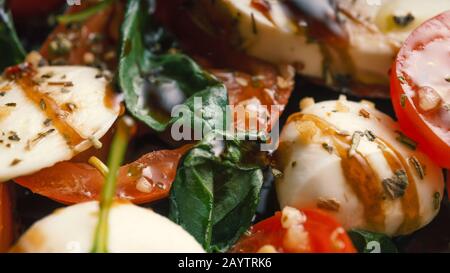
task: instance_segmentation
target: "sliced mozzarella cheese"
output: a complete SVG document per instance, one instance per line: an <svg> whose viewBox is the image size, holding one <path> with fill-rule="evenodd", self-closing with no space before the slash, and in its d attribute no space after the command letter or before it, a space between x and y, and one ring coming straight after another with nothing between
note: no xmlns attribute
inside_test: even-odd
<svg viewBox="0 0 450 273"><path fill-rule="evenodd" d="M112 97L108 81L104 77L100 77L100 71L93 68L77 66L38 67L36 74L30 79L0 80L0 182L35 172L43 168L51 166L60 161L69 160L76 154L92 146L94 140L102 137L110 128L119 114L120 106Z"/></svg>
<svg viewBox="0 0 450 273"><path fill-rule="evenodd" d="M325 209L336 216L346 228L361 228L393 235L408 234L430 222L437 214L444 187L442 172L428 157L417 150L413 150L399 140L398 125L388 116L365 104L341 100L337 101L326 101L308 106L301 112L290 118L281 133L279 148L276 153L278 167L283 174L277 181L276 186L280 206L315 207ZM409 183L402 193L401 188L395 179L399 170L405 170ZM417 161L425 172L423 179L420 177L419 170L413 165ZM393 190L401 194L398 196L391 196L389 186L399 186ZM377 138L371 140L370 133Z"/></svg>
<svg viewBox="0 0 450 273"><path fill-rule="evenodd" d="M143 208L124 202L115 202L112 207L110 213L108 230L109 234L108 251L113 253L118 252L204 252L199 243L186 231L168 219L148 209ZM37 222L23 235L11 250L13 252L77 252L86 253L91 251L96 226L98 222L98 202L93 201L75 205L57 210L52 214Z"/></svg>
<svg viewBox="0 0 450 273"><path fill-rule="evenodd" d="M278 1L270 1L270 18L251 5L252 0L221 0L213 2L214 8L227 11L225 13L231 18L236 18L237 35L239 35L240 47L251 55L275 64L293 64L300 69L302 73L309 76L318 77L322 76L322 60L323 58L319 44L312 42L306 35L290 18L288 10Z"/></svg>
<svg viewBox="0 0 450 273"><path fill-rule="evenodd" d="M232 18L237 29L239 46L249 54L275 64L293 64L301 74L314 77L324 77L329 84L344 76L350 76L359 82L367 84L389 84L388 71L402 42L416 26L435 15L450 8L450 0L415 1L405 0L335 0L341 9L337 12L348 34L348 45L344 48L337 48L336 45L317 41L308 35L308 25L304 22L299 24L297 19L283 1L270 0L265 2L269 4L269 12L264 12L252 5L253 0L221 0L217 1L197 1L202 5L211 5L216 9L226 11L221 13ZM411 13L414 18L413 22L404 27L392 27L394 15L402 15ZM311 10L321 12L320 7L327 8L324 0L300 1Z"/></svg>

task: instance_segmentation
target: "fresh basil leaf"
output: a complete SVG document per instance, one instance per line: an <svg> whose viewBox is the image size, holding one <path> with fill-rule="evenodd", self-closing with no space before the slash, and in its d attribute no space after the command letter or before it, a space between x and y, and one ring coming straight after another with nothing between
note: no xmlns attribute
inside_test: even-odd
<svg viewBox="0 0 450 273"><path fill-rule="evenodd" d="M393 242L389 237L384 234L378 233L357 229L352 229L348 233L354 245L358 250L359 252L364 253L396 253L398 252L397 248Z"/></svg>
<svg viewBox="0 0 450 273"><path fill-rule="evenodd" d="M25 51L16 33L13 22L12 17L10 12L5 10L5 0L0 0L0 51L3 52L2 56L0 59L0 69L2 70L7 67L13 65L17 64L23 61L25 57Z"/></svg>
<svg viewBox="0 0 450 273"><path fill-rule="evenodd" d="M248 158L258 158L257 153L258 145L253 142L236 140L228 136L227 140L216 139L219 135L223 139L224 134L214 131L206 136L204 140L192 148L184 157L177 172L177 176L172 186L170 197L170 218L191 233L204 248L210 252L216 251L220 252L225 251L236 242L243 233L250 227L259 199L259 195L263 180L262 166L256 162L248 162Z"/></svg>
<svg viewBox="0 0 450 273"><path fill-rule="evenodd" d="M201 112L207 115L200 120L206 128L217 128L215 125L224 120L213 114L217 112L224 113L228 102L226 89L223 84L202 69L189 57L180 53L162 53L167 46L174 44L166 32L152 21L152 13L154 1L148 1L130 0L127 6L125 20L122 26L122 46L119 67L119 83L124 93L127 109L137 118L144 122L154 130L161 132L181 118L170 118L172 108L183 103L193 111L194 97L202 98L202 107ZM189 117L193 123L194 114ZM208 116L210 113L213 117Z"/></svg>

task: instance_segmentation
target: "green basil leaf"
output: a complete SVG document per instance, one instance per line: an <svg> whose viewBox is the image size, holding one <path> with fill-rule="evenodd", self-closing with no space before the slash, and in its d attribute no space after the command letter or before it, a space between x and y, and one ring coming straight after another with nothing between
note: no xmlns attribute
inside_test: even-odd
<svg viewBox="0 0 450 273"><path fill-rule="evenodd" d="M358 229L354 229L349 231L347 231L354 245L358 250L359 252L364 253L397 253L398 251L396 246L390 238L384 234L377 233Z"/></svg>
<svg viewBox="0 0 450 273"><path fill-rule="evenodd" d="M225 108L228 103L227 93L224 85L208 73L203 70L189 57L180 53L163 53L166 48L175 45L166 31L152 21L152 13L154 1L129 0L126 11L125 20L122 26L122 46L119 67L119 83L124 93L127 109L137 118L144 122L153 129L160 132L165 130L170 125L180 119L169 117L174 106L184 103L189 109L193 110L194 97L202 98L202 104L204 108L201 112L208 114L200 120L208 128L216 128L217 121L221 123L223 119L219 120L217 115L213 115L219 108L221 113L225 113ZM192 122L194 115L190 116ZM213 108L217 110L211 112Z"/></svg>
<svg viewBox="0 0 450 273"><path fill-rule="evenodd" d="M2 56L0 59L0 69L2 70L7 67L13 65L17 64L23 61L25 57L25 51L16 33L13 22L12 17L10 12L5 10L5 0L0 0L0 52L3 52Z"/></svg>
<svg viewBox="0 0 450 273"><path fill-rule="evenodd" d="M214 130L186 154L177 172L177 176L172 186L170 197L171 208L169 217L175 222L179 224L196 238L208 252L219 251L225 251L236 242L243 233L250 227L259 199L259 195L263 180L262 168L259 164L246 162L246 158L255 157L257 146L255 142L241 141L231 138L225 138L230 140L218 140L217 136L225 135Z"/></svg>

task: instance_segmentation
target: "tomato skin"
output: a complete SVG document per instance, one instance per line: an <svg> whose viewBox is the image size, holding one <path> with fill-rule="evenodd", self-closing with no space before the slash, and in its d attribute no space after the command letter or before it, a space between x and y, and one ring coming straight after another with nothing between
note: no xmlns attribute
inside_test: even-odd
<svg viewBox="0 0 450 273"><path fill-rule="evenodd" d="M356 251L348 235L344 232L339 234L336 238L343 243L343 248L337 248L334 244L331 239L333 232L342 227L333 217L322 211L317 209L301 209L300 211L306 215L307 220L303 225L305 230L309 235L310 249L305 252L314 253L331 253L335 252L344 253L355 253ZM262 247L266 245L274 246L280 252L289 252L283 242L286 232L281 223L282 212L276 212L275 215L256 224L251 229L251 234L243 236L232 249L231 252L250 253L255 253Z"/></svg>
<svg viewBox="0 0 450 273"><path fill-rule="evenodd" d="M8 183L0 183L0 252L6 252L9 248L14 238L13 217L12 207L11 192Z"/></svg>
<svg viewBox="0 0 450 273"><path fill-rule="evenodd" d="M171 184L175 178L178 163L182 156L191 146L187 145L175 150L162 150L148 153L132 163L122 166L119 170L116 194L117 198L129 200L137 204L145 203L161 199L167 197L169 193ZM28 188L33 192L47 197L63 204L72 204L99 199L104 179L102 175L97 169L87 163L61 162L55 165L28 176L20 177L15 179L16 183L24 187ZM138 181L147 170L148 175L149 173L153 179L147 178L148 182L153 184L152 190L148 192L139 191L136 187Z"/></svg>
<svg viewBox="0 0 450 273"><path fill-rule="evenodd" d="M391 70L391 98L397 118L403 131L414 140L418 142L420 149L429 155L432 160L442 167L450 168L450 132L444 133L438 131L436 126L430 124L417 108L409 94L416 92L410 85L409 81L405 80L403 64L407 61L408 53L412 50L418 50L420 55L420 48L431 41L444 37L450 39L450 10L431 19L415 30L405 42L394 63Z"/></svg>

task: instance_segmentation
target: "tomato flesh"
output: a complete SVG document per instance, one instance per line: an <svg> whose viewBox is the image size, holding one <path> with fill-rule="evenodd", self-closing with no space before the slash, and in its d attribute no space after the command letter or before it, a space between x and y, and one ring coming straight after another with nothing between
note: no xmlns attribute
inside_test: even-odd
<svg viewBox="0 0 450 273"><path fill-rule="evenodd" d="M301 252L322 253L329 253L333 252L352 253L356 251L350 239L339 223L331 216L322 211L315 209L302 209L301 211L306 217L306 221L303 226L308 235L308 249ZM286 232L281 223L282 213L278 211L275 215L258 223L252 227L249 235L244 235L233 248L231 252L250 253L256 253L264 246L271 245L279 252L298 252L294 249L289 249L285 243Z"/></svg>
<svg viewBox="0 0 450 273"><path fill-rule="evenodd" d="M403 45L392 68L391 79L391 96L395 111L400 124L405 133L418 142L420 148L426 152L436 163L443 167L450 168L450 36L450 10L426 22L413 32Z"/></svg>
<svg viewBox="0 0 450 273"><path fill-rule="evenodd" d="M175 150L162 150L148 153L132 163L122 166L119 171L116 194L117 198L126 199L138 204L158 200L168 196L170 190L171 184L175 178L178 163L183 154L191 147L187 145ZM15 179L16 183L31 190L33 192L47 197L61 203L68 204L72 204L99 199L104 179L101 173L94 167L86 163L60 162L55 165L28 176L20 177Z"/></svg>

